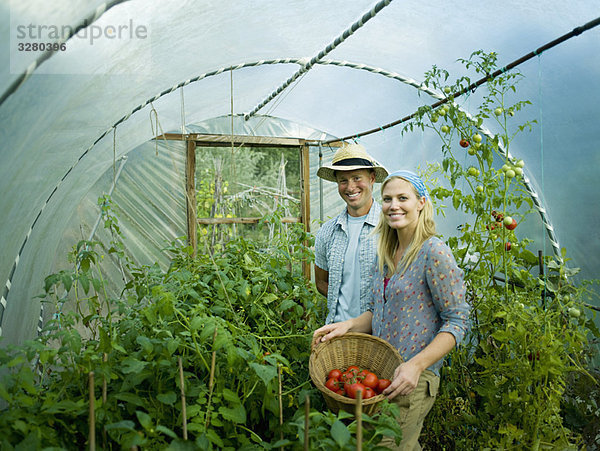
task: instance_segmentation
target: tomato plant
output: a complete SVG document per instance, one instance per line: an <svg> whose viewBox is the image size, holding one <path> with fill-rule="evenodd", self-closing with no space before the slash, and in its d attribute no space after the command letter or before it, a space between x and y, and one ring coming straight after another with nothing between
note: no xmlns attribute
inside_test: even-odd
<svg viewBox="0 0 600 451"><path fill-rule="evenodd" d="M581 443L576 429L570 429L563 419L561 404L567 378L575 373L593 383L598 383L587 369L592 353L588 338L600 336L592 320L584 313L583 300L593 294L584 283L576 287L572 278L578 270L566 267L566 251L557 257L543 256L540 269L540 259L532 242L517 225L533 212L533 203L522 178L525 163L510 156L511 143L519 133L533 130L536 120L512 125L527 109L531 102L518 99L517 85L522 76L514 69L489 79L477 89L477 100L470 95L467 116L459 103L462 99L449 99L444 116L429 107L420 108L415 119L404 127L404 133L428 128L440 138L442 164L430 165L424 172L430 186L430 193L438 212L443 211L440 205L447 202L464 218L455 236L448 236L447 242L464 272L468 299L473 308L472 329L462 346L452 352L442 368L441 393L426 421L421 440L432 449L513 449L572 448ZM479 78L496 72L498 54L476 51L469 58L460 60L468 73L452 83L452 92L470 92L471 74ZM448 85L451 74L435 65L425 76L424 84L436 90ZM473 137L468 158L456 149L457 137ZM439 122L428 120L435 114L439 116ZM486 140L480 136L486 128Z"/></svg>
<svg viewBox="0 0 600 451"><path fill-rule="evenodd" d="M88 447L89 388L88 373L94 371L95 413L98 446L107 449L179 449L247 449L300 448L296 422L304 416L305 396L310 395L311 444L328 443L355 444L355 425L342 423L345 418L321 413L325 408L323 397L310 383L308 364L312 332L320 325L324 306L311 283L303 277L299 262L312 254L305 244L312 238L293 225L284 236L275 236L269 243L249 242L240 238L229 241L215 253L201 252L194 258L190 249L175 243L166 249L172 256L170 265L162 270L158 265L139 266L127 258L124 243L81 242L74 246L72 256L73 267L47 276L41 300L57 311L39 339L16 347L0 347L0 375L0 449L84 449ZM108 293L97 264L104 252L120 253L128 279L118 294ZM385 416L368 418L373 427L363 435L372 448L382 438L381 424L394 435L401 433ZM111 212L109 199L101 200L106 223L119 239L118 222ZM188 441L183 440L181 390L185 392ZM61 308L70 299L72 308ZM281 265L291 260L297 264ZM326 429L330 440L323 438Z"/></svg>

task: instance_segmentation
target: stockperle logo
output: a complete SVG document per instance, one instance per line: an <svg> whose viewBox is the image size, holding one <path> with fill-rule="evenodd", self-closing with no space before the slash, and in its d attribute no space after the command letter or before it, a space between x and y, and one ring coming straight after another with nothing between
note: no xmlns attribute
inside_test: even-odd
<svg viewBox="0 0 600 451"><path fill-rule="evenodd" d="M68 64L46 64L37 68L37 73L84 73L91 72L98 73L98 67L93 64L94 58L109 53L117 55L125 50L136 52L136 59L145 54L149 57L146 62L150 63L150 30L148 25L127 17L121 21L106 21L101 18L92 24L86 20L75 27L70 25L20 21L11 16L11 72L16 73L24 70L36 59L46 52L54 52L58 54L71 54L68 56L77 56L78 63ZM118 68L119 72L126 73L132 70L139 71L144 65L137 65L135 69L129 68L124 64Z"/></svg>

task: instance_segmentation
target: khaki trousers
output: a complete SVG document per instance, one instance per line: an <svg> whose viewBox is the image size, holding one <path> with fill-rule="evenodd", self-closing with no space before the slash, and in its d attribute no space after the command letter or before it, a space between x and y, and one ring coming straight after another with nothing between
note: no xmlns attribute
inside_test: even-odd
<svg viewBox="0 0 600 451"><path fill-rule="evenodd" d="M413 392L406 396L398 396L391 401L395 403L400 407L400 415L397 419L401 427L403 435L401 443L397 446L392 439L387 437L382 440L379 445L387 447L392 450L409 451L417 451L421 449L418 439L422 429L424 420L432 407L439 389L440 378L429 370L425 370L421 375L417 386Z"/></svg>

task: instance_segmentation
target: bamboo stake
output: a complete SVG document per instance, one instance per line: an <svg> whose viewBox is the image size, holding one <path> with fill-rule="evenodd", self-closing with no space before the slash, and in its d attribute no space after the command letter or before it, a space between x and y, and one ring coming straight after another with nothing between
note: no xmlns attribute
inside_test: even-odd
<svg viewBox="0 0 600 451"><path fill-rule="evenodd" d="M89 375L89 451L95 451L95 405L94 382L94 372L90 370Z"/></svg>
<svg viewBox="0 0 600 451"><path fill-rule="evenodd" d="M538 250L538 257L539 273L539 279L545 282L544 267L543 253L542 250ZM545 311L546 303L546 287L544 284L544 287L541 292L541 297L542 305Z"/></svg>
<svg viewBox="0 0 600 451"><path fill-rule="evenodd" d="M356 447L357 451L362 451L362 390L358 390L356 393L356 401L355 414L357 423L356 440Z"/></svg>
<svg viewBox="0 0 600 451"><path fill-rule="evenodd" d="M209 424L211 401L213 391L214 375L216 359L216 350L213 350L212 354L210 374L209 383L209 396L207 406L207 411L206 415L205 428L207 429ZM213 336L213 349L216 340L218 328L215 325L215 330Z"/></svg>
<svg viewBox="0 0 600 451"><path fill-rule="evenodd" d="M282 391L282 384L281 365L278 364L278 382L279 388L278 386L279 402L279 414L280 434L280 439L283 440L283 414ZM280 447L281 451L283 451L283 447Z"/></svg>
<svg viewBox="0 0 600 451"><path fill-rule="evenodd" d="M103 376L102 395L103 405L105 405L107 401L107 382L106 377L104 374ZM107 353L103 353L103 362L107 362L108 357Z"/></svg>
<svg viewBox="0 0 600 451"><path fill-rule="evenodd" d="M107 384L106 375L103 375L102 396L103 406L105 410L106 408L107 396ZM102 427L102 435L103 445L106 449L107 445L106 429ZM107 353L103 353L103 360L106 364L108 357Z"/></svg>
<svg viewBox="0 0 600 451"><path fill-rule="evenodd" d="M310 399L309 395L306 395L305 400L305 418L304 439L304 451L308 451L309 449L309 423L310 403Z"/></svg>
<svg viewBox="0 0 600 451"><path fill-rule="evenodd" d="M184 379L183 372L182 361L181 357L178 357L179 372L180 380L180 388L181 396L182 410L183 436L184 440L188 440L187 429L186 405L186 400L184 386Z"/></svg>

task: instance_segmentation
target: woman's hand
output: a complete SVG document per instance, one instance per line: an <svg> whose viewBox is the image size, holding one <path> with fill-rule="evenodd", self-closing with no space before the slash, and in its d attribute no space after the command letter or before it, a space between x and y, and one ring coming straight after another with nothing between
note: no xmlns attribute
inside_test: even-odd
<svg viewBox="0 0 600 451"><path fill-rule="evenodd" d="M389 387L384 390L383 393L390 400L399 395L405 396L411 394L417 386L422 371L419 366L413 363L410 360L401 364L396 368L392 382Z"/></svg>
<svg viewBox="0 0 600 451"><path fill-rule="evenodd" d="M334 323L323 326L315 331L313 335L312 348L314 349L315 346L320 343L328 340L335 337L341 336L350 331L351 327L351 320L341 321L343 322Z"/></svg>

